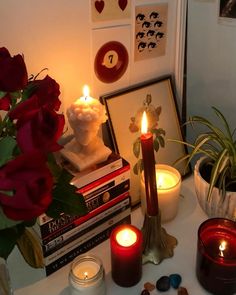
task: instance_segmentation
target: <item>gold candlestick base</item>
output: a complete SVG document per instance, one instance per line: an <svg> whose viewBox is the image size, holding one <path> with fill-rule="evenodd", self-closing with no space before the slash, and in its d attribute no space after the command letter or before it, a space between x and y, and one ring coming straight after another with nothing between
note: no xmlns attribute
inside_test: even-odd
<svg viewBox="0 0 236 295"><path fill-rule="evenodd" d="M174 248L178 243L176 238L168 234L165 229L161 227L161 214L159 213L154 216L150 216L145 214L144 222L142 230L143 236L143 256L142 260L143 264L148 263L146 262L151 262L155 264L159 264L163 259L171 257L174 255Z"/></svg>

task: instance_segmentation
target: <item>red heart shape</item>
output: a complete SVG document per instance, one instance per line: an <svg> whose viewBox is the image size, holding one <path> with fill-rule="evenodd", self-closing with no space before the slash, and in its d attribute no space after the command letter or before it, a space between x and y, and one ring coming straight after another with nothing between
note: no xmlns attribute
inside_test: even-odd
<svg viewBox="0 0 236 295"><path fill-rule="evenodd" d="M101 1L95 1L95 6L96 10L100 13L103 11L104 7L105 4L103 0Z"/></svg>
<svg viewBox="0 0 236 295"><path fill-rule="evenodd" d="M124 11L127 5L127 2L129 1L125 0L119 0L118 4L119 2L119 7L122 8L120 9Z"/></svg>

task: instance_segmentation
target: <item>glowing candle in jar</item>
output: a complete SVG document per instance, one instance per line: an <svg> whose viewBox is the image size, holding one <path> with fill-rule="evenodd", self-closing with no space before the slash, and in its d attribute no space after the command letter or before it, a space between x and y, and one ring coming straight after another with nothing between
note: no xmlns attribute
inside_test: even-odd
<svg viewBox="0 0 236 295"><path fill-rule="evenodd" d="M236 222L222 218L213 218L207 220L200 225L198 232L198 241L197 258L196 269L197 277L200 283L205 289L211 293L219 295L230 295L236 293Z"/></svg>
<svg viewBox="0 0 236 295"><path fill-rule="evenodd" d="M141 142L142 152L144 171L144 180L146 196L147 209L147 213L149 216L153 216L157 215L159 211L158 204L158 199L156 183L155 165L155 161L153 143L153 137L151 132L148 132L148 125L146 112L143 113L143 114L141 126L141 134L140 138Z"/></svg>
<svg viewBox="0 0 236 295"><path fill-rule="evenodd" d="M131 225L120 225L115 228L112 232L110 237L111 255L111 261L112 277L115 282L119 285L124 287L128 287L132 286L136 284L140 281L142 274L142 234L140 230L135 227Z"/></svg>
<svg viewBox="0 0 236 295"><path fill-rule="evenodd" d="M161 212L161 218L162 222L166 222L172 220L176 215L178 211L179 197L181 185L181 176L178 170L168 165L162 164L158 164L155 166L156 172L156 178L158 197L159 208ZM141 182L141 203L142 211L145 215L146 209L146 202L145 191L144 178L142 173Z"/></svg>
<svg viewBox="0 0 236 295"><path fill-rule="evenodd" d="M72 262L71 268L69 276L70 290L70 295L106 295L106 289L104 275L104 271L103 266L101 260L97 257L93 255L81 255Z"/></svg>

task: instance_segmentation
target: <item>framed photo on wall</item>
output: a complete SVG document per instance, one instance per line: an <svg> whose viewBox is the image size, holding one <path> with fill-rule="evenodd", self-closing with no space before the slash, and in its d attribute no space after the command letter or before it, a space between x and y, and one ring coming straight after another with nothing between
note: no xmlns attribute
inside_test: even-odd
<svg viewBox="0 0 236 295"><path fill-rule="evenodd" d="M143 111L147 109L148 120L151 124L150 128L155 129L154 145L156 150L155 155L156 163L173 165L176 160L187 153L184 145L169 141L171 139L183 140L183 137L180 125L180 120L175 96L173 90L173 83L170 75L164 77L143 82L115 92L101 96L100 99L105 105L108 117L108 129L110 133L111 139L115 152L119 153L124 158L131 164L131 184L130 193L133 205L140 201L140 173L137 173L137 164L139 160L137 157L137 142L140 136L141 120ZM190 167L186 168L186 163L183 162L176 167L180 172L183 177L190 172Z"/></svg>

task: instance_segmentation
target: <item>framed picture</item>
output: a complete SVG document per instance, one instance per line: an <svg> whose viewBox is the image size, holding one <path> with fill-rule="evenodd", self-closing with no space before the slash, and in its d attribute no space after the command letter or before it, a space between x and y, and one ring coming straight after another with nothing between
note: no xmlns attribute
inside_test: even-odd
<svg viewBox="0 0 236 295"><path fill-rule="evenodd" d="M141 119L143 111L146 110L148 118L149 128L153 131L154 137L154 142L156 163L173 165L176 160L187 153L186 148L184 145L169 141L171 139L183 140L176 100L173 90L173 83L170 75L161 78L148 81L108 94L101 96L100 99L105 105L108 117L108 128L114 149L118 153L130 163L131 167L131 184L130 193L133 205L140 201L140 174L137 169L139 160L141 156L140 147L138 143L141 132ZM187 175L190 171L190 167L185 169L186 163L183 162L175 167L179 170L182 176Z"/></svg>

